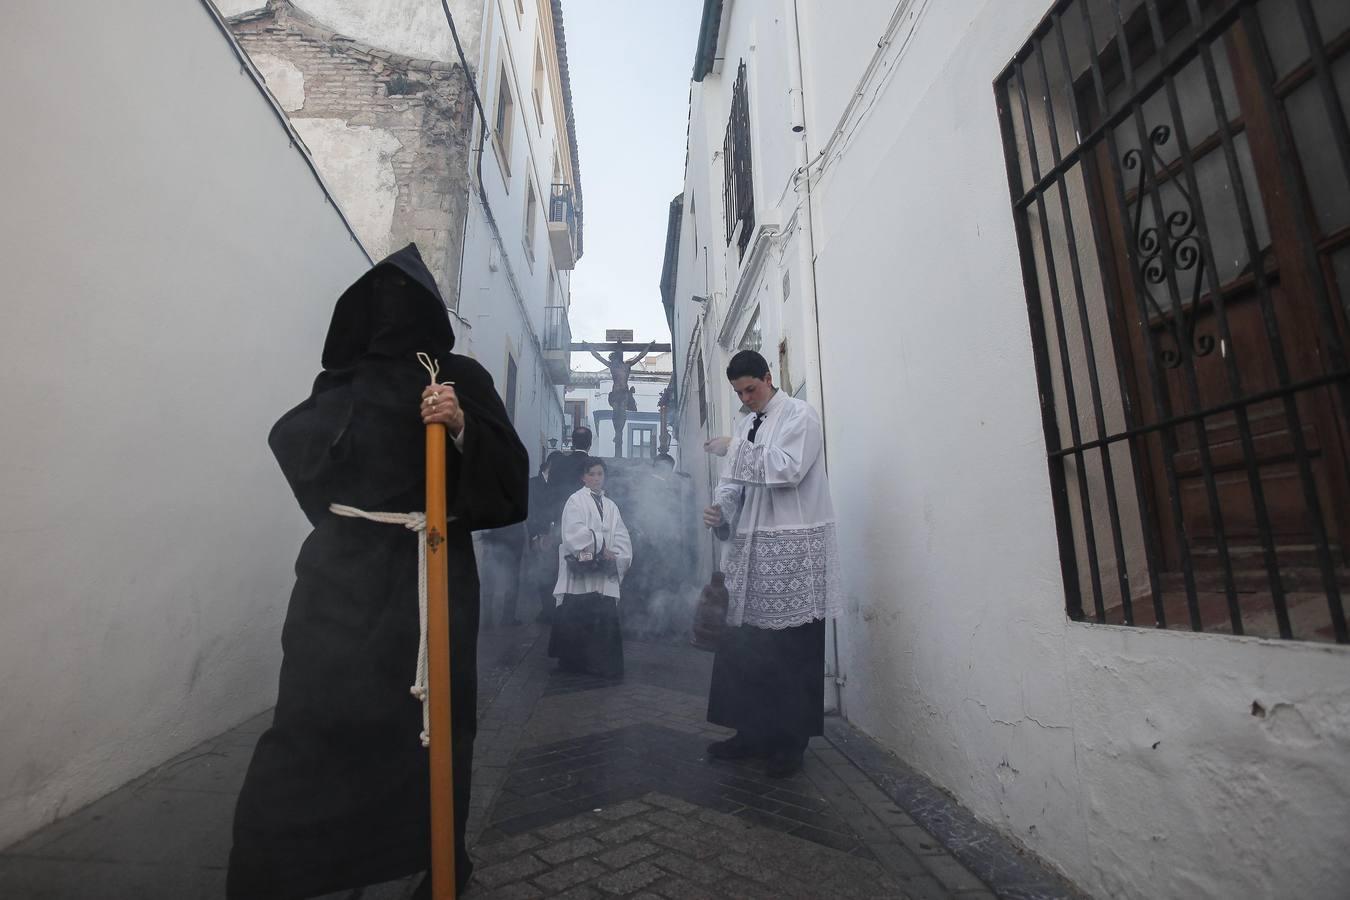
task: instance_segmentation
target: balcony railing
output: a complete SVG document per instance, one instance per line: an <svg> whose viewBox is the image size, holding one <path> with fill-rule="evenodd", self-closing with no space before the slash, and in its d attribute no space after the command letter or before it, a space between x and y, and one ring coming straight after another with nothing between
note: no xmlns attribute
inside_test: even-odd
<svg viewBox="0 0 1350 900"><path fill-rule="evenodd" d="M552 184L548 212L548 228L555 263L559 269L569 270L574 268L576 260L579 255L578 236L580 213L575 203L572 187L566 183Z"/></svg>
<svg viewBox="0 0 1350 900"><path fill-rule="evenodd" d="M550 306L545 308L543 346L546 364L554 384L566 384L570 374L570 348L571 340L570 325L566 306Z"/></svg>

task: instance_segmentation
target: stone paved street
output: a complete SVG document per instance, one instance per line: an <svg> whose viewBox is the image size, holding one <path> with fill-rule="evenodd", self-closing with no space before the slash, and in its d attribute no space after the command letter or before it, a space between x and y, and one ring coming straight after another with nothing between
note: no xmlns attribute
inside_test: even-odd
<svg viewBox="0 0 1350 900"><path fill-rule="evenodd" d="M802 771L788 780L769 779L756 762L729 763L706 760L705 744L729 733L704 721L711 655L680 644L626 643L627 675L620 683L556 672L544 653L547 631L537 625L486 632L482 644L482 712L469 835L477 867L469 897L494 900L537 898L935 898L1077 898L1071 888L981 825L937 790L839 719L831 720L826 737L813 739ZM0 854L0 898L192 899L222 897L233 800L253 744L271 715L267 713L214 739ZM412 890L413 879L332 895L325 900L404 900Z"/></svg>

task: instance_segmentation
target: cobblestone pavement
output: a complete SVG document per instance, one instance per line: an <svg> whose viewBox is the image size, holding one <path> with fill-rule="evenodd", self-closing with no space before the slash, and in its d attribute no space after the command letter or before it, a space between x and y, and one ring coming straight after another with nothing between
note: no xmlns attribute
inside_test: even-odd
<svg viewBox="0 0 1350 900"><path fill-rule="evenodd" d="M704 721L712 656L684 645L627 642L625 679L619 682L559 673L545 656L546 629L525 626L484 633L480 651L482 703L469 836L477 867L468 897L474 900L521 898L893 898L1078 898L1073 889L1002 840L930 784L839 719L830 720L827 737L812 739L802 771L788 779L769 779L756 762L731 763L706 760L705 745L730 733ZM270 712L213 739L0 854L0 898L189 899L222 897L233 802L254 742L270 718ZM332 895L323 900L406 900L416 880L405 880Z"/></svg>

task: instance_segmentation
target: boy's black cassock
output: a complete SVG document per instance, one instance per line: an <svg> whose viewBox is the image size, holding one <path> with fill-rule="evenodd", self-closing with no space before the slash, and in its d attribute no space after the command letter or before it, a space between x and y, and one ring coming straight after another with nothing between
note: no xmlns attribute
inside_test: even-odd
<svg viewBox="0 0 1350 900"><path fill-rule="evenodd" d="M227 892L232 899L306 897L395 878L426 869L429 864L429 780L427 751L420 744L421 708L408 691L414 679L419 628L417 553L420 536L402 527L330 514L330 502L383 512L419 511L425 507L425 437L417 406L429 378L415 357L420 350L440 361L439 381L453 381L466 421L462 451L447 449L448 534L452 640L452 685L457 873L462 884L471 868L464 846L476 712L476 649L480 594L470 532L520 522L526 515L528 458L486 371L478 363L450 352L455 340L444 303L414 244L380 262L341 296L324 346L323 367L309 399L281 417L268 441L314 530L302 545L282 638L284 655L274 724L259 740L237 804Z"/></svg>

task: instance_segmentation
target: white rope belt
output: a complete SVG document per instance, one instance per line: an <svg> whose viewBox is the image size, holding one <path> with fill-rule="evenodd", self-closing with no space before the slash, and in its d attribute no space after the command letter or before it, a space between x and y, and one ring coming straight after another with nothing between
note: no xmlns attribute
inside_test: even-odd
<svg viewBox="0 0 1350 900"><path fill-rule="evenodd" d="M420 736L423 747L430 747L430 729L427 682L428 678L427 655L428 640L427 629L427 575L426 542L421 536L426 530L426 518L423 512L396 513L386 512L369 512L349 506L334 503L329 506L330 512L344 517L364 519L379 523L401 525L418 534L418 591L420 632L419 637L415 681L410 690L411 695L421 702L423 726Z"/></svg>

